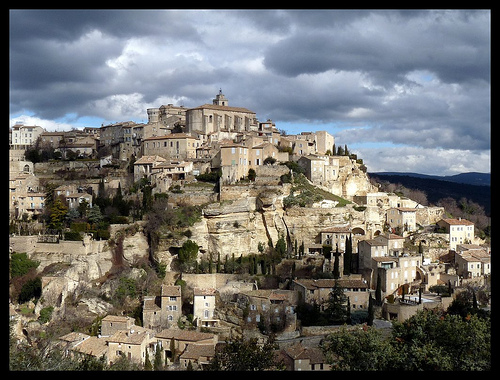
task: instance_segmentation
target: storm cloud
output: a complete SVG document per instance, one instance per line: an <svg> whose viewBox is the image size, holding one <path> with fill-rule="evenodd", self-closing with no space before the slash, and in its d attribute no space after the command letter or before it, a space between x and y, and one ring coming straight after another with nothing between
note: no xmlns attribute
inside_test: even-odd
<svg viewBox="0 0 500 380"><path fill-rule="evenodd" d="M490 90L491 12L487 10L323 10L10 10L10 123L23 118L53 126L55 122L80 126L92 119L97 126L104 123L128 120L147 121L146 108L172 103L192 108L209 102L221 88L232 106L246 107L254 111L260 120L272 119L280 129L295 133L305 130L330 130L340 144L347 144L363 158L370 170L397 170L396 160L406 159L405 170L435 174L455 174L457 170L489 172L491 117ZM423 165L438 160L442 165Z"/></svg>

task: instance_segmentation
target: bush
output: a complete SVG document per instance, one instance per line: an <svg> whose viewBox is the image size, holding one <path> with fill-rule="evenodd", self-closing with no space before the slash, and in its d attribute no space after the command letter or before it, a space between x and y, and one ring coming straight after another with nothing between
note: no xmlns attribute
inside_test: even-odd
<svg viewBox="0 0 500 380"><path fill-rule="evenodd" d="M19 277L25 274L32 268L38 267L39 263L28 258L26 253L12 253L10 263L11 278Z"/></svg>
<svg viewBox="0 0 500 380"><path fill-rule="evenodd" d="M49 321L50 321L52 313L54 308L51 306L47 307L46 307L41 310L40 313L39 319L41 323L45 323Z"/></svg>
<svg viewBox="0 0 500 380"><path fill-rule="evenodd" d="M80 241L82 240L82 236L80 232L78 231L71 230L64 233L64 239L70 241Z"/></svg>
<svg viewBox="0 0 500 380"><path fill-rule="evenodd" d="M21 291L18 297L18 303L24 303L30 301L34 297L36 301L41 297L42 286L40 277L36 277L35 279L27 281L22 287Z"/></svg>

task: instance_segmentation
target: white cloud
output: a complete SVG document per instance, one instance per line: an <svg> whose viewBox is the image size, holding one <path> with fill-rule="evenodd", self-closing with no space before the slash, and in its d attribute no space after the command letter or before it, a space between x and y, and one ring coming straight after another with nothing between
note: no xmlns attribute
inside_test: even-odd
<svg viewBox="0 0 500 380"><path fill-rule="evenodd" d="M12 127L17 123L22 124L28 126L39 126L43 128L48 131L59 131L70 130L74 127L72 124L63 122L57 122L53 120L44 119L37 117L22 114L16 117L10 119L10 126Z"/></svg>

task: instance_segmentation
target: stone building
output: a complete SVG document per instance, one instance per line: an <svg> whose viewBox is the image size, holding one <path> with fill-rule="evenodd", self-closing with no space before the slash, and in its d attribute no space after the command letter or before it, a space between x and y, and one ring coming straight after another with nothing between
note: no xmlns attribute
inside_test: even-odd
<svg viewBox="0 0 500 380"><path fill-rule="evenodd" d="M300 295L300 299L309 304L314 304L318 305L323 309L328 301L330 294L335 286L336 281L345 291L345 293L349 300L352 309L360 310L365 310L368 308L369 294L370 294L367 282L358 274L352 274L349 276L344 276L339 279L299 279L293 280L293 289L298 291Z"/></svg>
<svg viewBox="0 0 500 380"><path fill-rule="evenodd" d="M142 155L150 156L155 155L168 159L179 160L187 160L196 158L196 149L201 146L201 142L190 134L182 133L174 133L166 135L145 138L142 142Z"/></svg>
<svg viewBox="0 0 500 380"><path fill-rule="evenodd" d="M25 149L30 146L34 144L39 136L45 131L43 127L37 126L26 126L22 124L15 124L9 131L9 146L13 149Z"/></svg>
<svg viewBox="0 0 500 380"><path fill-rule="evenodd" d="M148 328L157 331L177 325L177 321L182 315L182 310L181 287L177 285L161 285L161 294L158 296L145 296L143 303L143 325Z"/></svg>
<svg viewBox="0 0 500 380"><path fill-rule="evenodd" d="M424 274L420 268L423 262L423 258L422 254L416 254L412 255L404 253L401 239L395 235L390 234L385 236L379 236L374 239L363 240L358 242L359 267L359 271L368 282L371 289L376 289L378 275L380 276L382 292L386 295L396 292L400 286L407 284L416 288L424 278Z"/></svg>
<svg viewBox="0 0 500 380"><path fill-rule="evenodd" d="M484 248L478 245L472 244L457 244L454 254L455 267L458 275L466 279L483 277L491 274L491 254Z"/></svg>
<svg viewBox="0 0 500 380"><path fill-rule="evenodd" d="M212 104L205 104L198 107L188 109L186 112L186 132L193 134L197 133L205 141L208 135L214 132L226 131L231 132L238 132L255 130L258 126L257 120L255 112L249 110L241 107L231 107L227 98L219 91Z"/></svg>
<svg viewBox="0 0 500 380"><path fill-rule="evenodd" d="M193 316L196 321L198 327L214 327L218 325L218 320L214 316L215 307L216 301L216 296L217 290L214 288L199 288L195 287L193 291Z"/></svg>
<svg viewBox="0 0 500 380"><path fill-rule="evenodd" d="M398 228L402 232L411 232L416 230L416 213L417 209L413 208L399 207L394 208L390 208L387 212L387 222L391 228Z"/></svg>
<svg viewBox="0 0 500 380"><path fill-rule="evenodd" d="M472 243L474 239L474 224L467 220L462 218L454 219L446 219L448 218L439 220L437 223L438 226L444 229L447 234L449 234L449 250L455 250L457 244L461 244Z"/></svg>

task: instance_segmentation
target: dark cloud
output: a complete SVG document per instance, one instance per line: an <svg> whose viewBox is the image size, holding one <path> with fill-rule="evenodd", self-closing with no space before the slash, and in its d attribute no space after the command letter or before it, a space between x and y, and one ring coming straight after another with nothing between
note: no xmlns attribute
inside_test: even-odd
<svg viewBox="0 0 500 380"><path fill-rule="evenodd" d="M209 103L220 87L233 105L253 109L260 119L272 119L277 123L308 123L316 127L333 124L345 126L336 138L349 144L378 143L405 145L430 151L436 149L474 151L490 151L490 35L491 23L489 10L409 10L324 10L10 10L10 115L26 112L43 119L52 120L71 114L73 118L92 117L108 121L146 119L146 108L179 101L188 108ZM372 157L378 157L372 151L366 152Z"/></svg>
<svg viewBox="0 0 500 380"><path fill-rule="evenodd" d="M366 12L352 14L351 23L339 27L326 23L316 24L316 28L297 28L294 33L276 43L267 47L265 62L266 67L281 75L294 76L306 73L317 73L329 70L359 71L368 73L377 79L399 81L408 71L426 69L433 72L446 82L460 82L474 79L489 80L489 62L490 40L489 13L481 11L468 13L466 18L460 11L436 12L411 13L411 19L406 12ZM333 12L325 12L325 19Z"/></svg>

